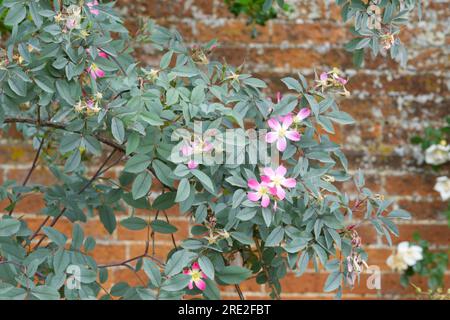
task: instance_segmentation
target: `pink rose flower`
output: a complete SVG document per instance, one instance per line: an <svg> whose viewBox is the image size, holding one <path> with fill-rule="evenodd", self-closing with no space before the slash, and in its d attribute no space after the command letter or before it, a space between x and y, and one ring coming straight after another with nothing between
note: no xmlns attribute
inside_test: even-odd
<svg viewBox="0 0 450 320"><path fill-rule="evenodd" d="M271 143L277 142L277 149L282 152L286 149L287 145L287 139L293 141L299 141L301 136L300 133L294 130L289 130L290 125L293 123L293 118L291 114L281 117L279 121L273 118L268 120L268 126L274 131L267 133L266 138L266 142Z"/></svg>
<svg viewBox="0 0 450 320"><path fill-rule="evenodd" d="M191 269L186 268L183 272L183 274L191 276L191 279L188 285L188 288L192 290L194 288L194 284L198 289L202 290L202 291L206 289L206 282L202 279L204 279L208 278L206 276L201 270L198 263L194 262L191 267Z"/></svg>

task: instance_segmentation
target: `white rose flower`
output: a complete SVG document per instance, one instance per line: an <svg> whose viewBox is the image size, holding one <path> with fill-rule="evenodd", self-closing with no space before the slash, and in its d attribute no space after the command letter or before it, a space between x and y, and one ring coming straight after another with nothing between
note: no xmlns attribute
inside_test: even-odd
<svg viewBox="0 0 450 320"><path fill-rule="evenodd" d="M413 245L409 246L411 245L406 241L399 243L397 247L397 252L401 257L402 255L403 259L408 266L412 266L416 264L417 261L422 260L423 256L422 255L422 248L418 246Z"/></svg>
<svg viewBox="0 0 450 320"><path fill-rule="evenodd" d="M450 180L449 178L445 176L442 176L437 178L437 181L434 187L434 190L440 193L440 195L443 201L446 201L450 199Z"/></svg>
<svg viewBox="0 0 450 320"><path fill-rule="evenodd" d="M450 147L449 145L443 146L445 145L432 145L428 148L426 149L425 154L425 162L432 165L440 165L450 160Z"/></svg>
<svg viewBox="0 0 450 320"><path fill-rule="evenodd" d="M398 244L396 252L390 256L388 258L386 262L389 267L394 271L402 272L406 270L409 266L413 266L419 261L423 259L422 248L415 245L411 245L405 241Z"/></svg>
<svg viewBox="0 0 450 320"><path fill-rule="evenodd" d="M403 257L398 254L391 254L393 255L389 256L386 262L389 267L394 271L400 272L405 271L408 267L408 266L404 260Z"/></svg>

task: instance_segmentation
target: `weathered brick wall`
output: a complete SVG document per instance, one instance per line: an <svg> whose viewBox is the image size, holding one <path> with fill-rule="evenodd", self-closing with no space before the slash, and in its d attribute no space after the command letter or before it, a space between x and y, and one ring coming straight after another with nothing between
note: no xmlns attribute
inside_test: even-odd
<svg viewBox="0 0 450 320"><path fill-rule="evenodd" d="M270 94L284 90L280 78L300 72L311 76L315 70L322 71L336 66L342 68L350 77L349 90L353 93L350 98L342 101L342 108L357 118L357 124L341 128L333 138L344 145L353 170L363 168L371 188L396 199L400 205L412 212L414 220L399 224L401 236L393 241L411 240L412 234L417 230L438 249L448 249L450 242L449 229L441 213L446 205L433 190L437 173L418 163L414 150L409 143L410 137L421 132L427 125L439 125L449 113L449 40L445 37L449 27L449 1L442 0L426 1L424 21L416 21L402 31L401 37L407 44L411 59L407 69L400 69L396 63L382 58L368 61L362 70L354 70L350 55L341 48L349 38L349 33L341 22L338 9L331 0L293 1L297 9L293 17L272 21L264 28L258 28L260 35L252 40L250 30L245 24L245 19L236 19L229 13L221 0L119 0L119 4L129 27L134 30L138 16L152 17L160 24L177 28L189 43L205 42L215 37L221 43L214 56L235 65L243 63L248 70L270 83ZM391 250L370 227L363 227L360 232L370 257L369 264L382 267L382 290L370 290L365 285L365 276L355 289L346 291L344 297L349 299L407 297L413 290L400 287L398 275L390 272L385 263ZM98 244L94 254L100 263L116 262L144 253L146 232L129 231L121 227L110 237L95 216L85 225L87 234L95 236ZM0 182L5 179L23 179L33 159L32 148L14 135L10 137L3 136L0 145ZM311 298L330 299L334 295L321 293L326 273L315 274L310 266L307 273L298 279L291 273L282 281L284 298L294 299ZM25 214L34 229L43 220L37 213L44 203L36 196L30 196L21 203L15 212ZM171 222L179 228L176 239L187 237L189 222L174 209L168 213ZM248 298L266 298L268 289L249 281L241 286ZM126 268L116 268L110 275L111 282L128 281L139 284L138 278ZM172 248L170 237L159 235L156 242L156 253L162 257ZM141 56L149 64L157 65L158 54L147 48L142 48ZM33 175L32 180L47 182L51 176L41 166ZM237 298L233 287L223 288L225 298ZM57 225L62 231L71 232L70 223L62 221ZM425 287L425 282L415 279L416 284ZM446 274L447 288L450 283L450 274ZM449 174L449 165L440 174ZM138 212L147 218L150 212ZM117 174L121 168L112 173Z"/></svg>

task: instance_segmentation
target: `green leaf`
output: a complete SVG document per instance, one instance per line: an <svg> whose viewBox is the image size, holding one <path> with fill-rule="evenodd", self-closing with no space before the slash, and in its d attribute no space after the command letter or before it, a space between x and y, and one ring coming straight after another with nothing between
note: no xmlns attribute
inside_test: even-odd
<svg viewBox="0 0 450 320"><path fill-rule="evenodd" d="M294 90L298 92L302 92L303 90L303 89L299 81L291 77L286 77L280 80L286 85L288 89Z"/></svg>
<svg viewBox="0 0 450 320"><path fill-rule="evenodd" d="M6 16L3 21L4 24L9 26L18 25L26 16L26 12L27 12L25 7L22 3L18 3L16 4L10 8Z"/></svg>
<svg viewBox="0 0 450 320"><path fill-rule="evenodd" d="M179 250L173 254L167 262L164 271L166 275L170 277L180 272L191 263L191 261L197 257L198 256L194 253L186 250Z"/></svg>
<svg viewBox="0 0 450 320"><path fill-rule="evenodd" d="M161 279L162 281L160 270L158 266L152 261L148 259L144 259L143 263L143 267L145 272L154 286L159 287L161 284Z"/></svg>
<svg viewBox="0 0 450 320"><path fill-rule="evenodd" d="M167 291L178 291L183 289L186 288L191 280L191 277L188 275L182 274L178 274L163 282L161 289Z"/></svg>
<svg viewBox="0 0 450 320"><path fill-rule="evenodd" d="M72 235L72 239L71 248L75 250L79 250L84 240L84 232L82 228L81 228L79 224L75 223L74 225L73 223Z"/></svg>
<svg viewBox="0 0 450 320"><path fill-rule="evenodd" d="M209 279L214 279L215 274L214 267L214 266L210 259L206 256L201 256L198 260L199 265L201 270L202 270Z"/></svg>
<svg viewBox="0 0 450 320"><path fill-rule="evenodd" d="M201 86L196 86L193 90L191 96L191 103L194 105L198 105L202 103L205 99L204 86L200 85Z"/></svg>
<svg viewBox="0 0 450 320"><path fill-rule="evenodd" d="M265 242L265 246L268 247L273 247L279 245L283 239L284 235L284 231L283 227L279 226L272 230L272 231L267 238Z"/></svg>
<svg viewBox="0 0 450 320"><path fill-rule="evenodd" d="M159 180L164 184L168 186L172 186L173 184L173 179L170 177L172 173L172 169L166 165L166 164L159 160L155 160L152 165L156 175Z"/></svg>
<svg viewBox="0 0 450 320"><path fill-rule="evenodd" d="M238 284L250 277L252 273L249 269L243 267L237 266L226 266L221 270L216 273L217 278L221 281L227 284Z"/></svg>
<svg viewBox="0 0 450 320"><path fill-rule="evenodd" d="M390 212L387 217L390 218L408 219L411 219L411 215L408 211L401 209L397 209Z"/></svg>
<svg viewBox="0 0 450 320"><path fill-rule="evenodd" d="M326 116L331 120L337 123L345 125L355 123L355 121L348 113L341 111L332 111L326 114Z"/></svg>
<svg viewBox="0 0 450 320"><path fill-rule="evenodd" d="M31 294L40 300L59 300L60 296L57 289L55 288L50 287L46 285L40 285L42 286L38 286L34 287L31 291Z"/></svg>
<svg viewBox="0 0 450 320"><path fill-rule="evenodd" d="M57 80L56 83L56 89L58 94L70 105L75 105L75 101L72 97L70 92L70 88L68 83L66 82L68 81L61 80Z"/></svg>
<svg viewBox="0 0 450 320"><path fill-rule="evenodd" d="M162 220L155 220L151 222L151 228L156 232L166 234L170 234L176 232L178 229L174 226L167 222Z"/></svg>
<svg viewBox="0 0 450 320"><path fill-rule="evenodd" d="M324 286L324 291L327 292L333 291L340 287L342 279L342 273L338 272L334 272L330 274L329 275Z"/></svg>
<svg viewBox="0 0 450 320"><path fill-rule="evenodd" d="M208 191L213 194L215 194L215 191L213 183L211 179L206 174L201 171L197 169L193 170L192 169L192 174L196 177L197 177L199 181L200 181L207 191Z"/></svg>
<svg viewBox="0 0 450 320"><path fill-rule="evenodd" d="M175 192L166 192L157 197L154 201L152 205L153 208L157 210L165 210L171 208L173 205L174 207L176 194Z"/></svg>
<svg viewBox="0 0 450 320"><path fill-rule="evenodd" d="M12 91L18 95L21 96L25 97L27 93L27 86L25 81L18 77L12 77L7 80L8 84Z"/></svg>
<svg viewBox="0 0 450 320"><path fill-rule="evenodd" d="M113 137L121 144L124 142L125 136L125 130L123 122L119 119L115 117L114 117L111 122L111 129Z"/></svg>
<svg viewBox="0 0 450 320"><path fill-rule="evenodd" d="M146 196L150 189L152 184L152 176L147 172L141 172L135 179L132 186L132 195L134 200L139 199L145 196Z"/></svg>
<svg viewBox="0 0 450 320"><path fill-rule="evenodd" d="M21 225L19 221L15 219L11 218L3 218L0 222L0 236L2 237L6 237L11 236L15 234L19 231Z"/></svg>
<svg viewBox="0 0 450 320"><path fill-rule="evenodd" d="M111 234L113 233L116 227L117 222L113 211L110 207L102 206L98 208L100 219L106 230Z"/></svg>
<svg viewBox="0 0 450 320"><path fill-rule="evenodd" d="M175 202L181 202L185 200L189 197L190 193L190 186L189 181L187 178L183 178L180 182L177 192L175 200Z"/></svg>
<svg viewBox="0 0 450 320"><path fill-rule="evenodd" d="M132 173L140 173L142 172L150 165L151 161L151 157L147 155L143 154L137 154L130 158L125 165L124 171Z"/></svg>
<svg viewBox="0 0 450 320"><path fill-rule="evenodd" d="M144 229L148 226L147 222L143 219L138 217L128 217L130 218L123 219L120 223L122 226L130 230L140 230Z"/></svg>
<svg viewBox="0 0 450 320"><path fill-rule="evenodd" d="M47 235L49 239L59 246L62 247L64 247L66 243L67 239L67 237L63 234L55 229L51 227L46 226L42 228L43 232Z"/></svg>

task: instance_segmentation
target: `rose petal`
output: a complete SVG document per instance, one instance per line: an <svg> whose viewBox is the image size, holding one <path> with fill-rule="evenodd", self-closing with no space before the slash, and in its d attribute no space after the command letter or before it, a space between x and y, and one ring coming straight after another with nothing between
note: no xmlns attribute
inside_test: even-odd
<svg viewBox="0 0 450 320"><path fill-rule="evenodd" d="M275 173L273 169L269 167L264 167L266 168L263 168L264 175L268 177L271 181L275 175Z"/></svg>
<svg viewBox="0 0 450 320"><path fill-rule="evenodd" d="M269 119L267 123L268 123L269 127L276 131L278 131L281 127L280 123L277 120L273 118L272 118L270 119Z"/></svg>
<svg viewBox="0 0 450 320"><path fill-rule="evenodd" d="M282 182L282 184L283 186L287 188L294 188L296 185L296 180L293 178L288 178L286 179Z"/></svg>
<svg viewBox="0 0 450 320"><path fill-rule="evenodd" d="M283 127L284 128L286 129L289 128L293 121L293 118L291 114L289 114L283 117L282 125Z"/></svg>
<svg viewBox="0 0 450 320"><path fill-rule="evenodd" d="M262 195L262 199L261 204L263 208L269 207L268 206L270 203L270 199L268 195L264 195L263 197Z"/></svg>
<svg viewBox="0 0 450 320"><path fill-rule="evenodd" d="M281 165L275 170L275 174L279 176L285 176L285 175L287 171L287 169L282 165Z"/></svg>
<svg viewBox="0 0 450 320"><path fill-rule="evenodd" d="M277 187L276 190L276 194L279 199L282 200L285 198L285 192L283 188L281 187Z"/></svg>
<svg viewBox="0 0 450 320"><path fill-rule="evenodd" d="M200 268L198 262L194 262L192 265L192 270L200 270Z"/></svg>
<svg viewBox="0 0 450 320"><path fill-rule="evenodd" d="M256 190L257 190L260 184L259 184L257 180L253 179L249 179L247 184L249 188Z"/></svg>
<svg viewBox="0 0 450 320"><path fill-rule="evenodd" d="M282 152L286 149L287 143L286 138L282 137L277 140L277 149L281 152Z"/></svg>
<svg viewBox="0 0 450 320"><path fill-rule="evenodd" d="M261 196L259 193L255 192L248 192L247 194L247 198L251 201L256 202L260 200Z"/></svg>
<svg viewBox="0 0 450 320"><path fill-rule="evenodd" d="M275 132L270 132L266 134L266 142L271 143L275 142L278 138L278 134Z"/></svg>
<svg viewBox="0 0 450 320"><path fill-rule="evenodd" d="M311 112L309 108L302 108L297 115L297 119L301 121L305 119L309 116Z"/></svg>
<svg viewBox="0 0 450 320"><path fill-rule="evenodd" d="M206 289L206 285L205 281L204 281L200 279L201 280L197 280L195 283L195 285L196 285L198 289L202 290L202 291Z"/></svg>
<svg viewBox="0 0 450 320"><path fill-rule="evenodd" d="M291 140L292 141L299 141L301 137L300 133L296 131L292 130L293 131L287 131L285 135L287 139Z"/></svg>

